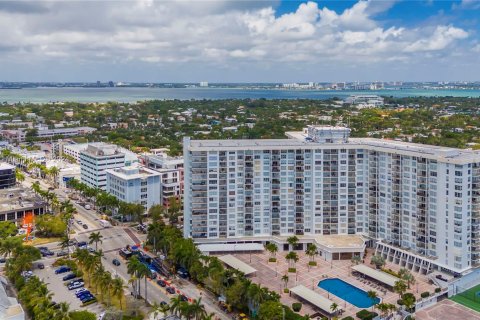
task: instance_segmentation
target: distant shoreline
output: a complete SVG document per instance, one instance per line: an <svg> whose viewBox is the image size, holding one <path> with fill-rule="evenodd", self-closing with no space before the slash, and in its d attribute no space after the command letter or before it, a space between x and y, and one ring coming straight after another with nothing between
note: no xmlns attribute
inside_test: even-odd
<svg viewBox="0 0 480 320"><path fill-rule="evenodd" d="M74 102L83 103L102 103L106 102L133 103L140 101L161 100L220 100L235 99L242 100L253 99L282 100L289 99L324 100L334 98L343 99L351 95L376 95L399 98L418 97L447 97L480 98L480 89L404 89L362 90L328 90L271 88L269 89L240 87L236 88L160 88L138 87L49 87L23 88L19 91L4 87L5 90L0 90L0 102L15 103L21 102L26 103Z"/></svg>

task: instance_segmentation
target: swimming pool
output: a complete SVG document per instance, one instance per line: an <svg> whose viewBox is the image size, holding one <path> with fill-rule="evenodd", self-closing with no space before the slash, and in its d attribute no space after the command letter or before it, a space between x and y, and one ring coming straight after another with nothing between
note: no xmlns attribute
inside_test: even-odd
<svg viewBox="0 0 480 320"><path fill-rule="evenodd" d="M381 299L377 298L374 300L368 297L368 293L359 288L352 285L340 279L336 278L326 279L319 282L318 287L319 287L344 300L354 305L359 308L368 308L375 304L379 303Z"/></svg>

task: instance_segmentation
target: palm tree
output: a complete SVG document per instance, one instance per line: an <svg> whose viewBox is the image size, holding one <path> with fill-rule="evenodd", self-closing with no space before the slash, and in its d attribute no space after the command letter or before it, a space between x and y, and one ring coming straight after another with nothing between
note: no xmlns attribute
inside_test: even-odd
<svg viewBox="0 0 480 320"><path fill-rule="evenodd" d="M54 166L51 167L51 168L47 170L47 174L51 176L54 186L55 187L57 187L57 179L59 172L60 174L60 169L58 167Z"/></svg>
<svg viewBox="0 0 480 320"><path fill-rule="evenodd" d="M52 318L55 320L69 320L71 319L70 312L69 310L70 306L68 303L64 302L61 302L58 304L58 308L55 312L55 316Z"/></svg>
<svg viewBox="0 0 480 320"><path fill-rule="evenodd" d="M375 265L377 269L379 269L385 265L385 259L380 255L373 255L371 259L371 263Z"/></svg>
<svg viewBox="0 0 480 320"><path fill-rule="evenodd" d="M253 283L248 287L246 295L249 301L250 301L252 312L254 312L258 310L258 308L263 300L263 296L262 291L260 285L258 285L254 283Z"/></svg>
<svg viewBox="0 0 480 320"><path fill-rule="evenodd" d="M299 239L297 238L299 237L293 236L287 238L287 241L291 248L290 249L290 250L294 249L294 248L298 243Z"/></svg>
<svg viewBox="0 0 480 320"><path fill-rule="evenodd" d="M111 291L112 296L119 298L120 308L122 311L122 299L124 296L124 283L122 279L118 277L117 277L112 280Z"/></svg>
<svg viewBox="0 0 480 320"><path fill-rule="evenodd" d="M276 254L278 250L278 248L276 244L271 242L265 245L266 250L270 252L271 258L269 260L273 262L276 261Z"/></svg>
<svg viewBox="0 0 480 320"><path fill-rule="evenodd" d="M336 315L335 314L338 309L338 305L334 302L333 302L330 307L330 309L332 313L332 314Z"/></svg>
<svg viewBox="0 0 480 320"><path fill-rule="evenodd" d="M95 243L95 248L96 252L98 249L98 245L99 241L100 243L104 242L102 240L103 236L99 233L101 232L92 232L89 236L89 244Z"/></svg>
<svg viewBox="0 0 480 320"><path fill-rule="evenodd" d="M315 256L317 253L317 247L315 244L311 243L309 243L308 245L307 243L307 247L306 252L305 250L306 255L310 257L310 260L309 265L315 265Z"/></svg>
<svg viewBox="0 0 480 320"><path fill-rule="evenodd" d="M380 303L376 305L377 308L380 312L382 316L382 317L386 317L389 310L389 306L385 303Z"/></svg>
<svg viewBox="0 0 480 320"><path fill-rule="evenodd" d="M143 278L145 282L144 284L145 296L145 303L147 306L148 302L147 289L148 289L147 282L147 277L150 276L151 272L150 270L145 264L141 263L140 263L137 269L137 276L141 279Z"/></svg>
<svg viewBox="0 0 480 320"><path fill-rule="evenodd" d="M297 253L296 253L292 251L286 255L286 258L289 264L289 268L291 268L295 269L295 265L297 261L298 262L299 259Z"/></svg>
<svg viewBox="0 0 480 320"><path fill-rule="evenodd" d="M205 305L201 304L201 298L202 300L201 296L199 299L194 299L190 305L190 312L196 320L200 320L202 317L206 315Z"/></svg>
<svg viewBox="0 0 480 320"><path fill-rule="evenodd" d="M353 255L351 259L352 265L358 265L362 260L360 256L358 255Z"/></svg>
<svg viewBox="0 0 480 320"><path fill-rule="evenodd" d="M137 283L132 285L134 288L136 298L140 293L140 283L141 277L140 277L138 272L141 267L142 263L140 262L136 256L134 256L128 260L127 265L127 273L131 275L136 277Z"/></svg>
<svg viewBox="0 0 480 320"><path fill-rule="evenodd" d="M415 283L415 279L411 272L407 269L403 268L401 268L398 273L399 277L403 280L407 282L408 289L410 289L410 285Z"/></svg>
<svg viewBox="0 0 480 320"><path fill-rule="evenodd" d="M395 292L399 294L399 298L400 297L406 292L407 288L407 286L403 280L399 280L395 282L393 289Z"/></svg>
<svg viewBox="0 0 480 320"><path fill-rule="evenodd" d="M369 299L370 298L372 302L372 312L373 310L378 297L377 292L373 290L369 290L367 293Z"/></svg>
<svg viewBox="0 0 480 320"><path fill-rule="evenodd" d="M170 302L170 310L174 315L178 315L181 311L182 301L179 295L177 295L177 296L171 299Z"/></svg>
<svg viewBox="0 0 480 320"><path fill-rule="evenodd" d="M286 274L284 275L283 275L281 279L284 283L284 288L286 289L288 285L289 278L287 274Z"/></svg>

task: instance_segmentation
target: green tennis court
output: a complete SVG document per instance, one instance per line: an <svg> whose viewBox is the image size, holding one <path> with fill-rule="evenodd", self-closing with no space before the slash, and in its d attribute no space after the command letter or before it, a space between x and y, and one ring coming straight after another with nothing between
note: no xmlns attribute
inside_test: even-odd
<svg viewBox="0 0 480 320"><path fill-rule="evenodd" d="M469 308L478 312L480 312L480 285L471 288L465 291L450 298L452 300Z"/></svg>

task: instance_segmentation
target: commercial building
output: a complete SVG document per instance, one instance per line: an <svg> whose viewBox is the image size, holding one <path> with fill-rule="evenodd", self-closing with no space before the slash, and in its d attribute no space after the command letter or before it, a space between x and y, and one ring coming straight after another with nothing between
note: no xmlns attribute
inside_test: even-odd
<svg viewBox="0 0 480 320"><path fill-rule="evenodd" d="M72 136L83 135L92 133L97 130L96 129L91 127L77 127L63 128L49 129L44 127L40 127L37 131L37 135L35 136L42 138L48 138L56 136L61 136L68 137Z"/></svg>
<svg viewBox="0 0 480 320"><path fill-rule="evenodd" d="M79 162L81 152L86 150L88 146L98 146L100 148L106 144L103 142L90 142L92 143L70 144L65 144L61 145L61 153L69 156L73 158L78 162ZM139 162L136 154L124 148L117 146L117 150L125 155L125 165L128 166Z"/></svg>
<svg viewBox="0 0 480 320"><path fill-rule="evenodd" d="M376 95L352 95L345 99L345 103L349 104L362 106L369 107L379 107L384 105L384 98L381 97Z"/></svg>
<svg viewBox="0 0 480 320"><path fill-rule="evenodd" d="M5 163L0 163L0 189L3 189L12 187L16 185L16 167L12 165Z"/></svg>
<svg viewBox="0 0 480 320"><path fill-rule="evenodd" d="M165 207L169 207L169 199L172 197L179 199L183 197L184 187L184 162L183 157L170 157L165 154L160 154L156 155L143 155L142 160L147 167L160 173L161 175L161 179L160 192L161 202Z"/></svg>
<svg viewBox="0 0 480 320"><path fill-rule="evenodd" d="M142 204L147 211L152 206L161 203L160 198L160 173L143 167L133 166L107 170L106 171L107 182L106 191L113 195L118 199L125 202Z"/></svg>
<svg viewBox="0 0 480 320"><path fill-rule="evenodd" d="M6 221L21 222L25 215L25 214L30 212L36 215L44 214L46 210L46 205L44 201L30 189L19 186L0 190L0 221Z"/></svg>
<svg viewBox="0 0 480 320"><path fill-rule="evenodd" d="M303 132L287 132L289 139L267 140L191 140L185 137L184 144L185 167L184 236L194 238L197 242L264 241L280 241L290 235L297 235L303 241L312 241L330 236L363 237L368 245L375 245L377 252L389 260L411 269L427 272L434 269L460 274L480 265L480 152L369 138L349 138L349 128L308 126Z"/></svg>
<svg viewBox="0 0 480 320"><path fill-rule="evenodd" d="M102 143L98 143L94 145L88 145L86 149L80 152L79 157L81 176L81 181L91 187L106 190L107 179L106 176L106 170L118 168L125 166L125 154L121 152L116 145Z"/></svg>

